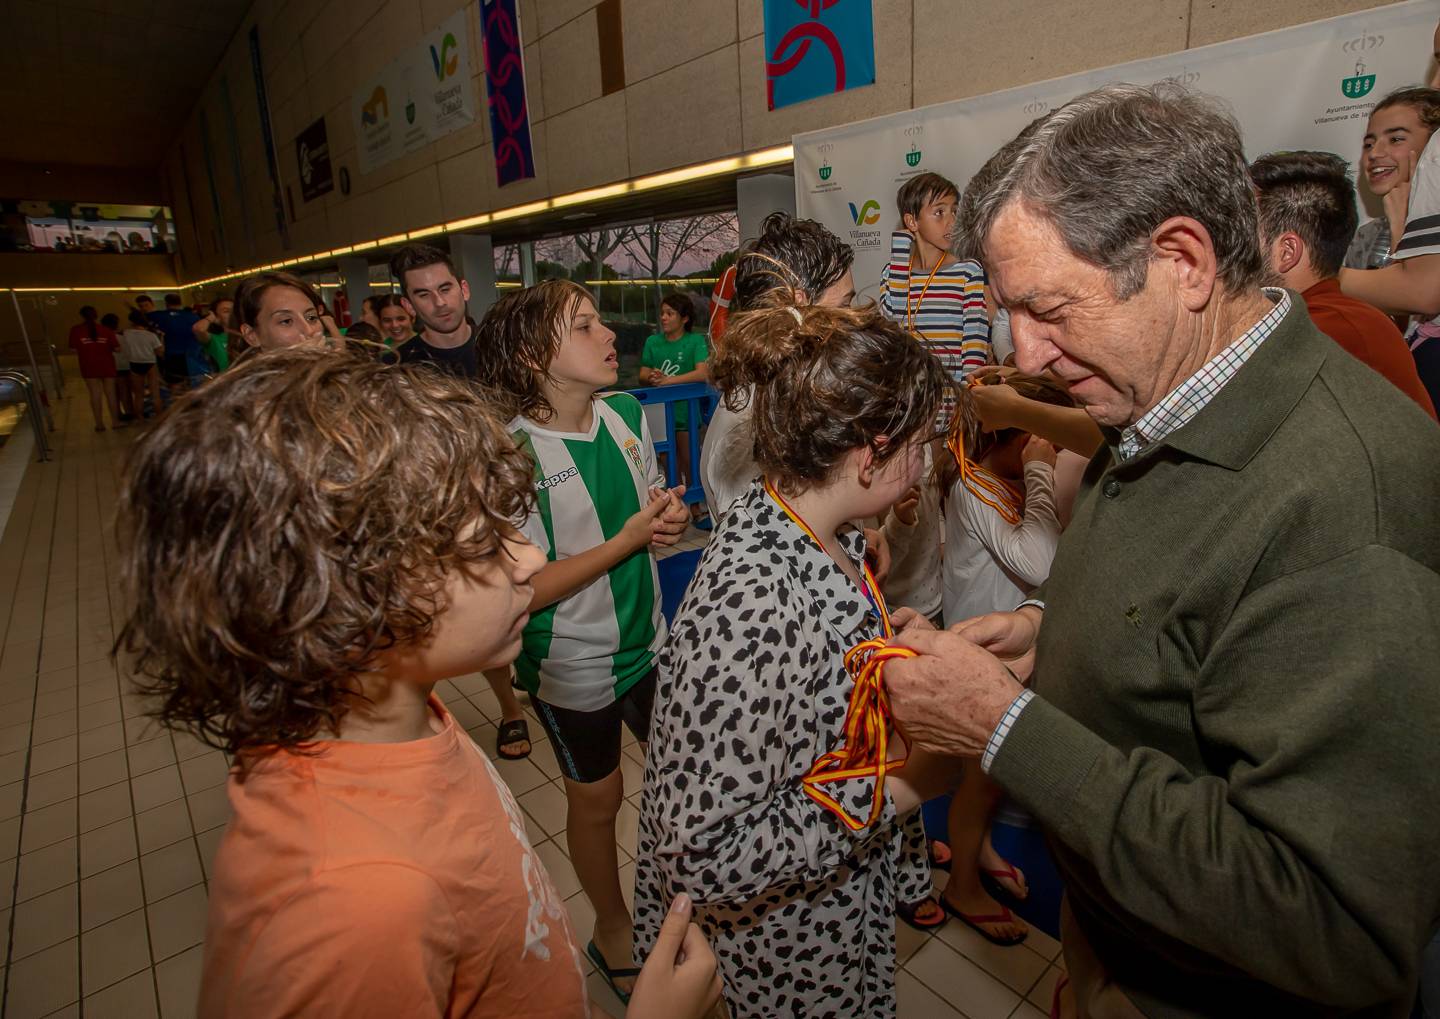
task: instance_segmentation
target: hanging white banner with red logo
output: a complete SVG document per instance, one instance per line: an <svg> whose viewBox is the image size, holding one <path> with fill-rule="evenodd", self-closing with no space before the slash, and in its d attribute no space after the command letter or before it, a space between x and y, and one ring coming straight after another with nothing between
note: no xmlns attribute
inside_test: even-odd
<svg viewBox="0 0 1440 1019"><path fill-rule="evenodd" d="M472 73L469 57L467 8L462 7L392 62L351 96L351 119L355 134L358 167L362 175L469 124L475 119Z"/></svg>
<svg viewBox="0 0 1440 1019"><path fill-rule="evenodd" d="M1432 0L1415 0L1372 10L909 111L794 137L797 214L822 222L855 249L854 281L862 295L876 297L892 231L899 226L894 195L906 178L927 170L941 173L962 188L992 154L1031 121L1084 92L1108 83L1175 81L1225 100L1239 120L1250 158L1272 151L1305 149L1335 152L1358 164L1367 116L1375 103L1394 88L1425 83L1437 14ZM1362 198L1375 216L1380 208L1362 187Z"/></svg>

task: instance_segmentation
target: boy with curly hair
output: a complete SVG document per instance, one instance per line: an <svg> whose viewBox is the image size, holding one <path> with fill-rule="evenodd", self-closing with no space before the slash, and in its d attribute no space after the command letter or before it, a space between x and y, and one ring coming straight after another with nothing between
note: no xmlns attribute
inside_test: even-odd
<svg viewBox="0 0 1440 1019"><path fill-rule="evenodd" d="M136 446L120 495L125 603L134 606L116 644L143 689L159 699L158 717L235 757L228 790L234 816L218 848L212 880L199 1012L207 1017L330 1016L589 1017L584 970L565 907L527 839L523 816L491 765L432 692L440 680L507 663L518 653L543 555L513 527L533 504L531 470L471 384L423 368L381 365L364 353L296 347L250 358L177 405ZM688 920L689 902L677 901L663 962L640 975L631 1016L700 1016L718 995L712 956Z"/></svg>

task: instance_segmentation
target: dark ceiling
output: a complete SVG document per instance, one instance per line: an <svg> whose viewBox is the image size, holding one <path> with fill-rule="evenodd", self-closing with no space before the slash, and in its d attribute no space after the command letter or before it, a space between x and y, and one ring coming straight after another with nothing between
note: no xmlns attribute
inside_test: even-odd
<svg viewBox="0 0 1440 1019"><path fill-rule="evenodd" d="M7 68L0 80L0 159L22 163L47 163L150 168L158 165L247 12L252 0L0 0L0 37L6 45Z"/></svg>

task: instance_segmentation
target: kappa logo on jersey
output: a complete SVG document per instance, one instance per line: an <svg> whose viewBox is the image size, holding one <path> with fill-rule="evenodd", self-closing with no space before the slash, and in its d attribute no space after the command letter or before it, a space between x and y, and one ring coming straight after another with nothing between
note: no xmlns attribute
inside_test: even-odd
<svg viewBox="0 0 1440 1019"><path fill-rule="evenodd" d="M537 485L537 489L541 491L547 490L553 488L574 477L578 476L578 469L573 466L544 479Z"/></svg>
<svg viewBox="0 0 1440 1019"><path fill-rule="evenodd" d="M645 472L640 446L637 440L632 437L625 440L623 447L637 471L643 476Z"/></svg>

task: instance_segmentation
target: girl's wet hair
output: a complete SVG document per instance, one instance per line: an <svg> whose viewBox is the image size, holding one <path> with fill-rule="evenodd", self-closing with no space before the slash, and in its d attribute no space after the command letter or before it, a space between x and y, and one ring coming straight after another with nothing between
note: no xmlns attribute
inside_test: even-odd
<svg viewBox="0 0 1440 1019"><path fill-rule="evenodd" d="M731 410L753 405L754 455L762 470L786 492L800 491L825 481L850 450L870 446L882 463L917 439L928 440L948 381L943 368L913 335L872 307L855 309L786 305L778 295L768 306L732 316L712 370Z"/></svg>

